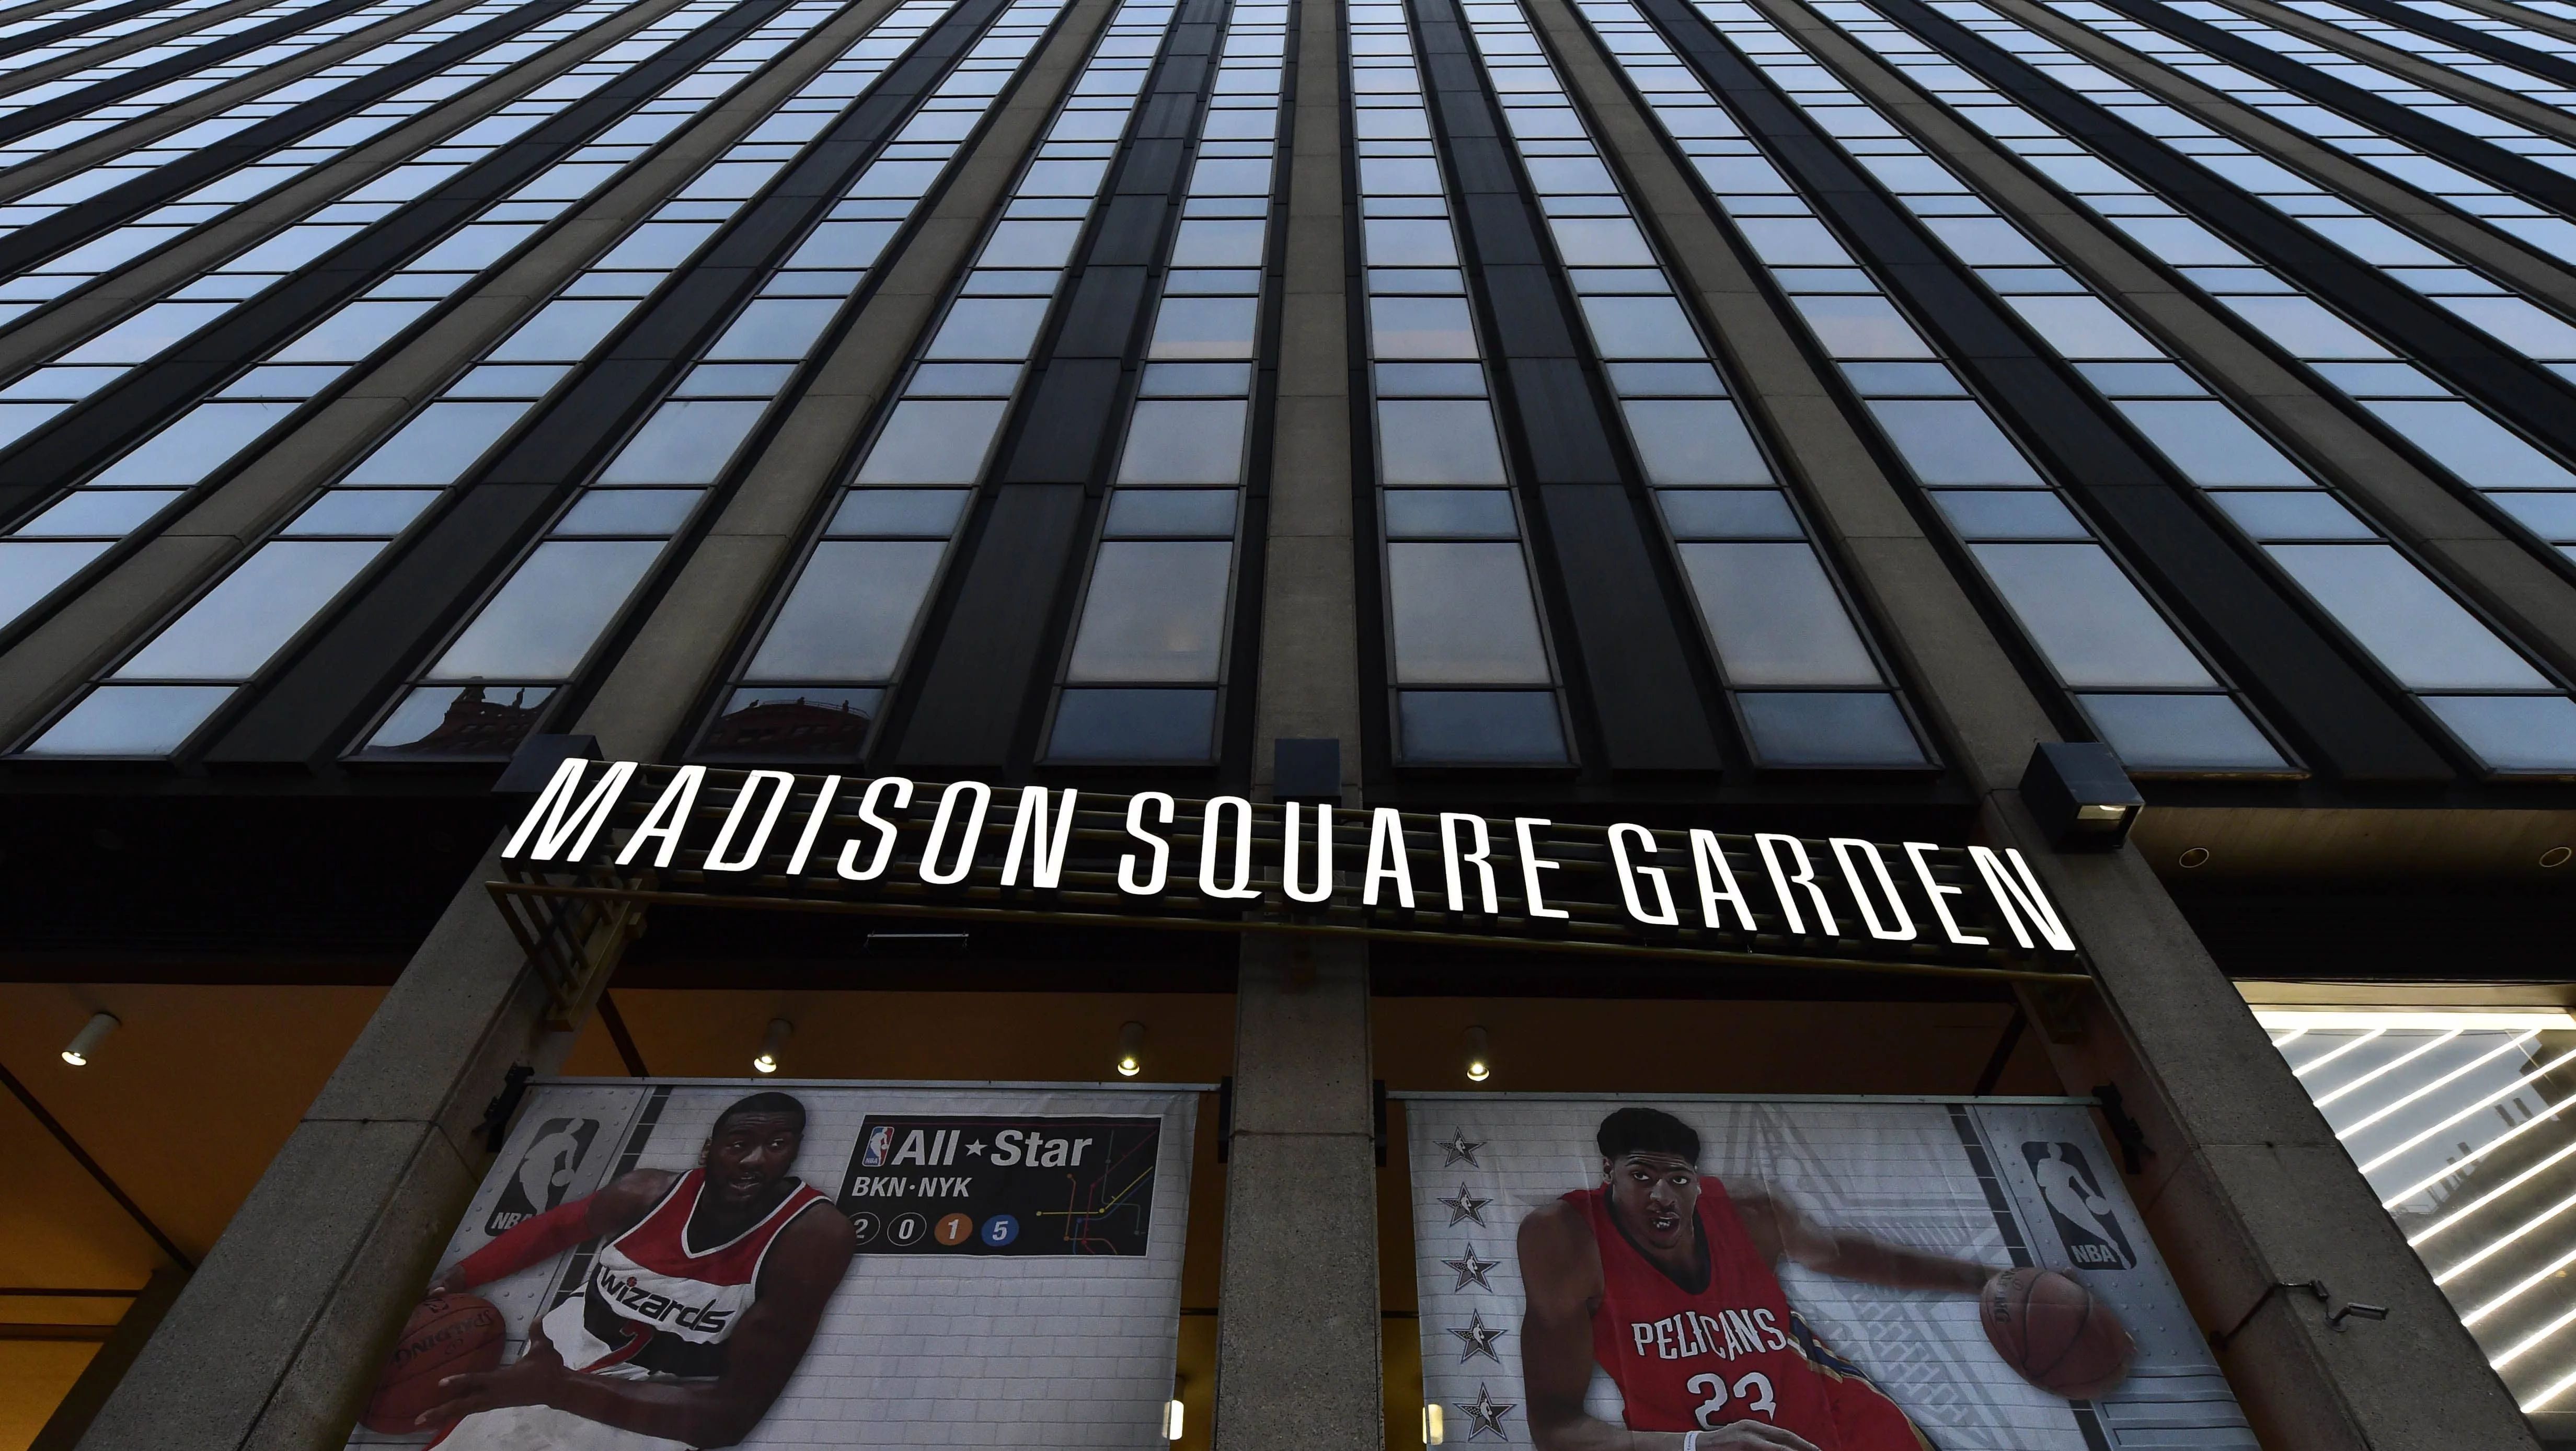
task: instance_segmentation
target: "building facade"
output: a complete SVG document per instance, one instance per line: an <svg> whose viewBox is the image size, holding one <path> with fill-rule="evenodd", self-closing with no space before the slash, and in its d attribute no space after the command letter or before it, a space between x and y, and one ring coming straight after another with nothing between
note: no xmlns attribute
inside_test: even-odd
<svg viewBox="0 0 2576 1451"><path fill-rule="evenodd" d="M2576 971L2563 960L2576 764L2576 6L2496 0L93 0L0 10L0 850L0 1056L11 1092L2 1442L56 1449L428 1444L382 1414L425 1285L552 1206L491 1207L544 1133L630 1135L621 1174L703 1080L795 1080L810 1109L857 1103L842 1193L861 1282L912 1263L855 1198L913 1123L1091 1122L1159 1084L1155 1225L1081 1240L1160 1287L1085 1361L1085 1289L1019 1308L1060 1353L1010 1391L847 1392L844 1435L812 1365L749 1413L619 1445L1191 1442L1223 1451L1566 1441L1522 1303L1463 1299L1493 1264L1536 1297L1532 1242L1460 1205L1550 1203L1473 1152L1617 1098L1754 1133L1725 1172L1924 1252L2084 1279L2136 1337L2130 1389L2098 1389L1977 1339L1977 1298L1834 1301L1791 1233L1784 1293L1915 1421L1942 1446L2520 1447L2576 1441ZM1640 1444L1792 1417L1726 1374L1686 1426L1619 1381ZM1936 1213L1871 1115L1923 1110L1957 1183ZM998 1259L1042 1213L984 1207L956 1222ZM2079 1180L2093 1231L2007 1199ZM826 1318L823 1354L899 1359Z"/></svg>

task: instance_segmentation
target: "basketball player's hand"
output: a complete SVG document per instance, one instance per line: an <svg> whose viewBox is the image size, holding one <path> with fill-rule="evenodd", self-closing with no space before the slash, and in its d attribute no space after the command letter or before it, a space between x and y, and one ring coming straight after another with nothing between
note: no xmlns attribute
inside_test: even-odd
<svg viewBox="0 0 2576 1451"><path fill-rule="evenodd" d="M1729 1423L1717 1429L1700 1433L1697 1441L1698 1451L1820 1451L1813 1443L1790 1431L1763 1422L1746 1420Z"/></svg>
<svg viewBox="0 0 2576 1451"><path fill-rule="evenodd" d="M556 1385L569 1374L559 1353L540 1336L533 1339L527 1352L517 1362L494 1371L465 1373L444 1378L439 1385L451 1399L419 1415L414 1425L425 1428L453 1423L470 1414L502 1407L547 1404Z"/></svg>

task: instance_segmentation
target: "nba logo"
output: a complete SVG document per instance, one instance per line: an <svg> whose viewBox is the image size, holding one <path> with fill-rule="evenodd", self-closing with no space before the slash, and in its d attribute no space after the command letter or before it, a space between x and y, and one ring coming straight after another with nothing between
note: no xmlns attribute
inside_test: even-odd
<svg viewBox="0 0 2576 1451"><path fill-rule="evenodd" d="M534 1216L560 1206L601 1125L597 1119L554 1118L543 1123L508 1181L485 1224L486 1233L495 1236Z"/></svg>
<svg viewBox="0 0 2576 1451"><path fill-rule="evenodd" d="M2074 1144L2033 1141L2022 1144L2023 1154L2072 1264L2080 1268L2131 1269L2138 1260L2107 1197L2102 1194L2087 1160Z"/></svg>
<svg viewBox="0 0 2576 1451"><path fill-rule="evenodd" d="M880 1125L871 1130L860 1162L862 1167L883 1167L892 1148L891 1126Z"/></svg>

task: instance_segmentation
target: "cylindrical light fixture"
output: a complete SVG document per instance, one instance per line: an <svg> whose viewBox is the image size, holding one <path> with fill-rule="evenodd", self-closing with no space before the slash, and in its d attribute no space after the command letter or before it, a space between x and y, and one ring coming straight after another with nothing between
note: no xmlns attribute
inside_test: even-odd
<svg viewBox="0 0 2576 1451"><path fill-rule="evenodd" d="M1443 1407L1437 1403L1426 1403L1423 1409L1423 1441L1426 1446L1437 1446L1443 1444L1445 1437Z"/></svg>
<svg viewBox="0 0 2576 1451"><path fill-rule="evenodd" d="M1115 1068L1121 1077L1135 1077L1141 1070L1141 1047L1147 1027L1139 1021L1128 1021L1120 1029Z"/></svg>
<svg viewBox="0 0 2576 1451"><path fill-rule="evenodd" d="M1176 1442L1182 1438L1184 1422L1184 1405L1180 1399L1174 1398L1165 1403L1163 1419L1163 1434L1167 1441Z"/></svg>
<svg viewBox="0 0 2576 1451"><path fill-rule="evenodd" d="M94 1052L109 1033L121 1025L121 1021L114 1015L105 1011L97 1011L93 1015L60 1054L62 1061L73 1067L85 1066Z"/></svg>
<svg viewBox="0 0 2576 1451"><path fill-rule="evenodd" d="M765 1075L778 1072L780 1054L794 1029L792 1023L783 1018L773 1018L767 1026L758 1055L754 1059L752 1065L756 1072Z"/></svg>
<svg viewBox="0 0 2576 1451"><path fill-rule="evenodd" d="M1482 1026L1470 1026L1465 1033L1467 1053L1465 1068L1467 1078L1472 1082L1481 1083L1490 1078L1491 1070L1489 1035L1487 1029Z"/></svg>

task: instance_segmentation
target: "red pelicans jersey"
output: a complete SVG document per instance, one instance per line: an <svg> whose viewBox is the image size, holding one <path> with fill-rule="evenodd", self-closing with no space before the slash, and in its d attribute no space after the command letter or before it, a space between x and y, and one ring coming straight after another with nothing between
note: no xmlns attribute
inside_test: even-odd
<svg viewBox="0 0 2576 1451"><path fill-rule="evenodd" d="M556 1307L545 1319L545 1334L571 1370L613 1375L717 1376L724 1368L725 1346L741 1316L756 1298L760 1270L768 1249L788 1223L826 1196L800 1181L765 1218L725 1243L701 1247L690 1244L688 1226L703 1187L704 1171L692 1169L636 1226L599 1248L583 1293Z"/></svg>
<svg viewBox="0 0 2576 1451"><path fill-rule="evenodd" d="M1824 1451L1926 1451L1929 1445L1903 1413L1852 1366L1826 1349L1791 1310L1776 1275L1753 1243L1718 1179L1704 1176L1696 1215L1709 1266L1708 1283L1695 1292L1676 1283L1627 1238L1611 1217L1606 1187L1564 1196L1584 1208L1604 1266L1604 1300L1592 1323L1595 1358L1621 1390L1628 1429L1685 1433L1748 1420L1766 1422L1802 1436Z"/></svg>

